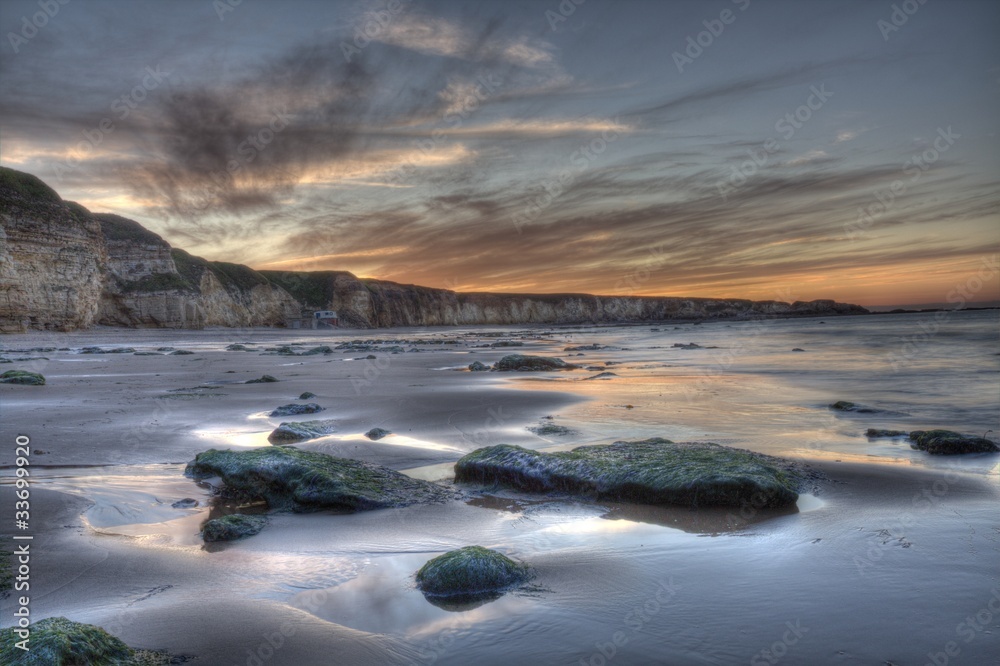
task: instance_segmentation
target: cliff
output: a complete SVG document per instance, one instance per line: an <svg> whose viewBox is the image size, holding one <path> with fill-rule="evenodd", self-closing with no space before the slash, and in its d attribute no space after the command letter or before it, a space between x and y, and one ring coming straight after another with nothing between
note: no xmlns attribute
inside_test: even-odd
<svg viewBox="0 0 1000 666"><path fill-rule="evenodd" d="M169 327L173 328L282 326L300 318L302 311L337 310L343 326L361 328L404 326L608 323L692 319L742 319L763 316L865 314L865 308L827 300L791 303L734 299L604 296L581 294L522 294L464 293L357 277L346 271L297 272L257 271L238 264L208 261L176 248L135 221L109 214L92 214L83 207L61 199L57 193L32 175L0 167L0 331L9 332L36 329L71 330L97 324L131 327Z"/></svg>

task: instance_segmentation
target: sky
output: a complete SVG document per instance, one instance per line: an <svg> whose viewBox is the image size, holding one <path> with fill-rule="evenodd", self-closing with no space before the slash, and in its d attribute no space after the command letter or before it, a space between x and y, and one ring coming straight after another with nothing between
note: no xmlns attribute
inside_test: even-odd
<svg viewBox="0 0 1000 666"><path fill-rule="evenodd" d="M464 291L623 294L797 300L828 298L865 305L1000 300L1000 39L1000 3L991 0L821 1L728 0L682 1L563 0L459 2L408 0L268 2L264 0L4 0L0 5L0 164L38 175L69 201L130 217L192 254L273 270L349 270L357 275Z"/></svg>

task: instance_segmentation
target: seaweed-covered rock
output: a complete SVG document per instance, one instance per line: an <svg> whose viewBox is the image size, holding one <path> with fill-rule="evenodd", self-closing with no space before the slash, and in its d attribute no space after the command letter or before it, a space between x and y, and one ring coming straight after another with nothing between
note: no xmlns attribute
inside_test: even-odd
<svg viewBox="0 0 1000 666"><path fill-rule="evenodd" d="M519 354L513 354L502 357L493 367L499 371L543 371L566 370L577 369L576 365L569 364L559 358L523 355Z"/></svg>
<svg viewBox="0 0 1000 666"><path fill-rule="evenodd" d="M265 447L256 449L237 451L212 449L198 454L184 472L197 480L219 476L225 485L223 492L226 496L242 500L265 500L272 509L287 509L305 511L331 508L336 509L363 510L403 506L420 502L441 501L452 496L452 492L432 483L412 478L391 469L362 461L340 458L317 452L305 451L291 447Z"/></svg>
<svg viewBox="0 0 1000 666"><path fill-rule="evenodd" d="M392 434L391 431L379 427L375 427L368 431L365 436L371 440L376 441L381 439L388 435Z"/></svg>
<svg viewBox="0 0 1000 666"><path fill-rule="evenodd" d="M468 370L475 372L489 371L490 367L486 365L479 361L476 361L468 366Z"/></svg>
<svg viewBox="0 0 1000 666"><path fill-rule="evenodd" d="M300 400L305 400L310 399L316 397L315 393L310 392L306 391L308 392L304 392L297 398Z"/></svg>
<svg viewBox="0 0 1000 666"><path fill-rule="evenodd" d="M192 508L198 506L198 500L191 498L185 498L176 501L171 504L171 508L177 508L181 509L188 508Z"/></svg>
<svg viewBox="0 0 1000 666"><path fill-rule="evenodd" d="M317 413L325 410L325 408L315 403L308 403L306 404L288 404L279 407L270 412L269 416L273 417L284 416L291 416L305 414Z"/></svg>
<svg viewBox="0 0 1000 666"><path fill-rule="evenodd" d="M269 383L278 382L279 380L269 375L264 374L261 378L257 379L249 380L244 383L248 384L265 383Z"/></svg>
<svg viewBox="0 0 1000 666"><path fill-rule="evenodd" d="M136 350L130 347L124 347L104 349L104 348L93 346L91 346L80 348L79 354L133 354ZM158 348L157 351L166 351L173 348Z"/></svg>
<svg viewBox="0 0 1000 666"><path fill-rule="evenodd" d="M612 379L618 376L615 372L604 371L590 377L584 378L586 380L605 380Z"/></svg>
<svg viewBox="0 0 1000 666"><path fill-rule="evenodd" d="M913 431L909 433L912 448L926 451L931 454L938 455L946 455L991 452L1000 452L1000 445L993 441L984 437L965 435L950 430L931 430L929 431Z"/></svg>
<svg viewBox="0 0 1000 666"><path fill-rule="evenodd" d="M507 557L499 552L479 546L467 546L433 558L423 565L416 575L417 587L427 596L454 597L471 597L496 594L521 584L532 578L533 574L530 568Z"/></svg>
<svg viewBox="0 0 1000 666"><path fill-rule="evenodd" d="M572 434L574 431L568 427L551 423L545 423L538 426L530 426L526 429L539 436L560 436Z"/></svg>
<svg viewBox="0 0 1000 666"><path fill-rule="evenodd" d="M194 352L187 350L176 350L169 352L168 356L169 355L192 355L195 353Z"/></svg>
<svg viewBox="0 0 1000 666"><path fill-rule="evenodd" d="M241 343L235 343L228 345L225 349L228 351L254 351L254 350Z"/></svg>
<svg viewBox="0 0 1000 666"><path fill-rule="evenodd" d="M582 446L567 452L543 453L510 445L498 445L479 449L463 457L455 465L456 481L507 485L534 492L560 491L591 496L600 499L655 504L740 506L748 502L758 507L784 506L796 502L800 478L789 463L773 457L711 443L675 443L659 437L635 442L620 441L608 446Z"/></svg>
<svg viewBox="0 0 1000 666"><path fill-rule="evenodd" d="M300 422L282 422L268 437L268 441L274 444L288 444L300 442L325 436L336 431L336 420L315 420Z"/></svg>
<svg viewBox="0 0 1000 666"><path fill-rule="evenodd" d="M880 413L887 413L883 410L867 406L848 401L838 401L828 406L831 409L837 411L869 414Z"/></svg>
<svg viewBox="0 0 1000 666"><path fill-rule="evenodd" d="M203 538L205 542L230 541L245 538L259 533L267 524L267 519L262 516L235 514L231 514L207 521L203 527Z"/></svg>
<svg viewBox="0 0 1000 666"><path fill-rule="evenodd" d="M43 375L31 372L18 370L11 370L0 374L0 383L7 384L32 385L45 385L45 379Z"/></svg>
<svg viewBox="0 0 1000 666"><path fill-rule="evenodd" d="M908 433L905 431L885 429L868 428L865 433L865 436L872 439L881 438L886 438L907 437Z"/></svg>
<svg viewBox="0 0 1000 666"><path fill-rule="evenodd" d="M141 650L134 650L119 639L97 626L75 622L63 617L52 617L33 623L30 628L29 651L25 651L16 646L23 639L18 633L18 628L12 627L0 630L0 663L12 666L148 666L171 663L169 655Z"/></svg>

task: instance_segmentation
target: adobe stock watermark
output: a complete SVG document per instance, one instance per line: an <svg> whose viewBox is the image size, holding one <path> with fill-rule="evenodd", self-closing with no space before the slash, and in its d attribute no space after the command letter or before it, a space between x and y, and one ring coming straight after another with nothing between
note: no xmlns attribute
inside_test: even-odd
<svg viewBox="0 0 1000 666"><path fill-rule="evenodd" d="M224 171L220 169L209 174L210 181L209 190L200 202L195 203L193 207L197 210L205 210L218 194L233 185L235 175L256 159L263 150L274 141L275 137L289 126L292 116L282 112L274 112L273 116L267 125L248 135L237 147L234 155L227 160Z"/></svg>
<svg viewBox="0 0 1000 666"><path fill-rule="evenodd" d="M224 22L226 14L233 12L235 8L242 4L243 0L213 0L212 6L221 22Z"/></svg>
<svg viewBox="0 0 1000 666"><path fill-rule="evenodd" d="M30 18L26 15L22 16L20 30L16 32L8 32L8 40L15 55L19 53L21 47L26 44L59 13L61 6L68 4L71 0L38 0L37 4L41 11L35 12Z"/></svg>
<svg viewBox="0 0 1000 666"><path fill-rule="evenodd" d="M910 186L916 184L927 170L940 159L941 155L950 149L961 135L953 131L950 125L945 129L937 127L937 134L930 147L919 153L913 154L902 166L903 175L909 176L908 180L895 179L886 190L875 191L874 202L858 208L858 215L855 221L844 225L845 234L853 242L872 226L877 220L885 215L908 190Z"/></svg>
<svg viewBox="0 0 1000 666"><path fill-rule="evenodd" d="M346 62L351 63L353 58L361 54L363 50L388 29L394 18L401 13L411 4L412 0L388 0L384 9L368 11L363 14L361 19L357 21L352 32L353 38L351 42L341 40L340 47Z"/></svg>
<svg viewBox="0 0 1000 666"><path fill-rule="evenodd" d="M672 57L679 73L683 74L685 67L691 64L704 53L706 49L712 46L725 30L726 26L731 25L735 22L738 15L732 10L728 8L722 10L717 18L703 20L702 24L706 29L693 36L688 35L686 39L686 47L683 52L674 50ZM730 0L733 4L737 5L741 12L746 10L750 5L750 0Z"/></svg>
<svg viewBox="0 0 1000 666"><path fill-rule="evenodd" d="M751 666L773 666L789 653L791 647L796 645L803 636L809 631L809 627L802 627L801 620L797 619L793 622L788 620L785 624L786 629L779 640L775 641L767 648L760 651L753 656L750 661Z"/></svg>
<svg viewBox="0 0 1000 666"><path fill-rule="evenodd" d="M1000 587L994 587L990 592L990 596L988 600L975 614L971 614L956 626L955 631L957 635L965 644L969 644L990 627L994 619L1000 616ZM928 652L928 660L924 666L946 666L961 655L962 650L959 642L953 640L946 643L941 650Z"/></svg>
<svg viewBox="0 0 1000 666"><path fill-rule="evenodd" d="M942 325L953 316L954 312L960 310L1000 272L1000 262L997 255L983 258L981 266L977 272L948 292L946 296L947 302L955 307L935 312L931 323L921 322L916 326L920 331L911 335L901 338L901 346L898 352L890 353L888 360L893 371L898 372L901 368L914 360L924 345L939 333Z"/></svg>
<svg viewBox="0 0 1000 666"><path fill-rule="evenodd" d="M717 182L716 187L723 201L727 201L729 195L744 184L769 162L770 156L779 151L782 145L776 138L770 137L764 141L758 150L748 149L750 159L743 162L737 167L733 165L730 175ZM789 141L835 94L827 89L824 84L810 86L808 95L803 103L791 112L786 113L775 122L774 128L784 141Z"/></svg>
<svg viewBox="0 0 1000 666"><path fill-rule="evenodd" d="M622 621L623 628L614 632L607 641L599 641L594 644L595 650L588 656L579 658L578 663L582 666L604 666L614 660L620 648L628 644L663 608L667 606L681 588L674 583L673 577L669 577L666 581L662 580L657 581L655 592L640 605L636 606L624 615ZM631 634L625 630L631 630Z"/></svg>
<svg viewBox="0 0 1000 666"><path fill-rule="evenodd" d="M584 4L585 0L561 0L557 7L558 11L546 10L545 17L550 27L553 32L557 31L558 25L566 21L576 10L578 6Z"/></svg>
<svg viewBox="0 0 1000 666"><path fill-rule="evenodd" d="M569 166L563 169L557 174L543 181L540 185L543 192L533 197L520 213L512 214L511 219L517 234L523 233L523 227L539 217L557 199L567 190L578 177L589 169L591 165L607 150L608 146L620 138L620 127L617 116L614 120L615 129L602 131L600 135L582 145L569 155Z"/></svg>
<svg viewBox="0 0 1000 666"><path fill-rule="evenodd" d="M91 153L111 134L116 130L116 123L125 121L139 105L172 74L168 71L162 71L159 65L146 67L140 80L131 90L112 101L109 107L113 115L102 118L94 128L81 130L84 140L76 144L73 152L64 162L57 162L54 169L56 178L61 181L66 174L80 165L81 160Z"/></svg>
<svg viewBox="0 0 1000 666"><path fill-rule="evenodd" d="M875 23L883 37L884 41L888 42L891 34L900 30L919 9L922 5L926 4L927 0L905 0L901 4L891 4L891 12L888 19L880 19Z"/></svg>

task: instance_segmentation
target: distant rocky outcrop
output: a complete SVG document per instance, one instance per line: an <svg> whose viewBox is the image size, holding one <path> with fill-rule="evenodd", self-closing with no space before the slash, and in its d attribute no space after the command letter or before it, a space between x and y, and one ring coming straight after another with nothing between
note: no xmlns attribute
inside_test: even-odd
<svg viewBox="0 0 1000 666"><path fill-rule="evenodd" d="M178 249L132 220L109 214L93 214L80 205L62 200L56 192L34 176L0 166L0 333L32 329L73 330L95 325L174 328L284 326L300 321L303 311L334 310L345 328L374 328L404 326L609 323L672 320L738 319L868 313L863 307L826 300L792 303L727 299L539 294L466 293L357 277L346 271L293 272L257 271L243 265L205 260Z"/></svg>

